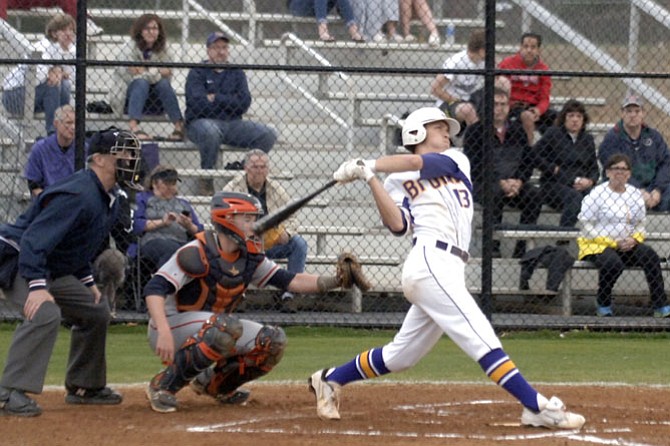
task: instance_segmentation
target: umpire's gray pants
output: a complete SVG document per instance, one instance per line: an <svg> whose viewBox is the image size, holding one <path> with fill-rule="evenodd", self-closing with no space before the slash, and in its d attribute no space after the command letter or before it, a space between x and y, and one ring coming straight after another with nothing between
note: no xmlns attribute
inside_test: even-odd
<svg viewBox="0 0 670 446"><path fill-rule="evenodd" d="M89 289L73 276L65 276L49 282L48 289L56 302L46 302L41 305L32 320L24 320L15 331L7 358L0 386L22 390L32 393L42 393L46 372L59 329L61 319L71 327L71 343L65 381L67 387L94 389L106 386L106 337L110 316L107 302L102 299L96 305L93 295ZM4 290L7 299L14 303L22 313L28 293L27 281L17 275L11 289Z"/></svg>

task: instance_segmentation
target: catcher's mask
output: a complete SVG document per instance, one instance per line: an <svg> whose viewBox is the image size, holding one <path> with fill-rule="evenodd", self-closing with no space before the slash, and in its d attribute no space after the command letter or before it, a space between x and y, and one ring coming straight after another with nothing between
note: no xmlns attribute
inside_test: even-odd
<svg viewBox="0 0 670 446"><path fill-rule="evenodd" d="M141 144L138 138L131 132L115 129L110 129L95 133L89 141L88 154L89 160L95 153L114 155L117 161L116 172L117 182L121 185L137 190L142 190L140 183L141 151Z"/></svg>
<svg viewBox="0 0 670 446"><path fill-rule="evenodd" d="M234 215L247 214L254 215L257 217L263 214L262 206L260 202L257 198L245 193L229 192L218 192L212 197L211 206L211 220L217 231L233 239L242 249L252 253L258 253L263 252L262 239L255 235L251 235L247 236L242 229L235 225L232 219Z"/></svg>
<svg viewBox="0 0 670 446"><path fill-rule="evenodd" d="M404 146L411 146L419 144L425 140L427 135L425 125L433 122L444 121L449 125L449 135L452 140L460 131L460 124L455 120L446 116L442 110L436 107L424 107L416 110L406 117L402 129L402 142Z"/></svg>

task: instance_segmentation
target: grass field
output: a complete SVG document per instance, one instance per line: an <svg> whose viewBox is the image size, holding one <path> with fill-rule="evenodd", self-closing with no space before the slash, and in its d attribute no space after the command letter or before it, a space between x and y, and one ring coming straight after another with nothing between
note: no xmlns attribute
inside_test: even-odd
<svg viewBox="0 0 670 446"><path fill-rule="evenodd" d="M625 333L594 333L582 331L566 332L541 331L531 332L506 333L501 335L504 348L527 378L534 382L559 383L622 383L634 385L670 385L670 333L637 334ZM369 348L385 344L394 336L394 331L329 328L291 327L286 329L289 341L283 360L264 380L302 380L316 369L339 364L349 360L356 354ZM108 382L113 383L134 383L145 382L162 367L160 362L149 349L146 339L146 326L115 325L110 327L108 342ZM445 337L414 369L399 374L387 375L387 379L422 381L457 381L488 382L478 366ZM59 385L63 382L70 333L62 329L49 368L46 384ZM0 366L4 366L4 362L11 340L14 324L0 324Z"/></svg>

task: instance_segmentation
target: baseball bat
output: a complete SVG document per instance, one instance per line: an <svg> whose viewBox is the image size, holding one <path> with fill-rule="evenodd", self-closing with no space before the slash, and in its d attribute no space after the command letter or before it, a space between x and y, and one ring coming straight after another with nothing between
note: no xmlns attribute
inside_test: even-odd
<svg viewBox="0 0 670 446"><path fill-rule="evenodd" d="M332 180L305 196L291 202L287 204L273 213L266 215L257 221L254 225L253 230L257 235L261 235L269 229L278 225L288 218L305 205L312 199L326 190L337 184L337 180Z"/></svg>

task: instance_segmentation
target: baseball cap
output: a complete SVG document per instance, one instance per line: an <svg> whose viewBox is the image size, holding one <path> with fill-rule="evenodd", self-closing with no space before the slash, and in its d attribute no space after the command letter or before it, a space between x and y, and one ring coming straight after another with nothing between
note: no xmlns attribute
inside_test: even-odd
<svg viewBox="0 0 670 446"><path fill-rule="evenodd" d="M173 168L163 168L163 166L159 166L161 167L155 169L155 172L151 174L151 181L159 179L165 182L174 182L178 181L181 182L177 170Z"/></svg>
<svg viewBox="0 0 670 446"><path fill-rule="evenodd" d="M631 105L635 105L641 107L643 106L643 102L641 98L637 95L628 95L624 100L622 104L622 108L624 108Z"/></svg>
<svg viewBox="0 0 670 446"><path fill-rule="evenodd" d="M229 43L230 39L222 32L218 32L218 31L210 34L207 39L206 44L207 48L208 48L214 43L219 40L224 40Z"/></svg>

